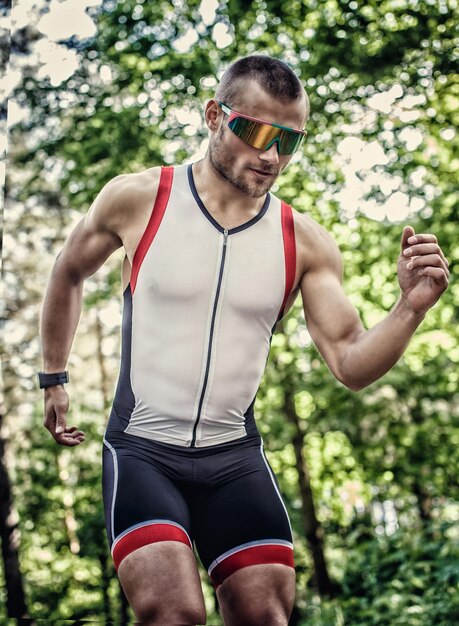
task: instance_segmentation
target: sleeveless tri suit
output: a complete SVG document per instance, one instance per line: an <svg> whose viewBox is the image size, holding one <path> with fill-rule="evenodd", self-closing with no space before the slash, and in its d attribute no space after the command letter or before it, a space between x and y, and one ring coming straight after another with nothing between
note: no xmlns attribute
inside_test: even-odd
<svg viewBox="0 0 459 626"><path fill-rule="evenodd" d="M178 541L195 548L216 586L241 567L265 563L279 563L293 567L292 535L288 517L274 476L263 452L263 445L255 424L253 408L276 323L282 316L294 283L296 258L292 208L269 193L259 214L240 226L226 230L217 223L201 201L194 184L192 165L162 168L158 192L148 224L134 256L130 283L124 293L121 368L111 415L104 438L104 500L107 531L116 568L132 551L156 541Z"/></svg>

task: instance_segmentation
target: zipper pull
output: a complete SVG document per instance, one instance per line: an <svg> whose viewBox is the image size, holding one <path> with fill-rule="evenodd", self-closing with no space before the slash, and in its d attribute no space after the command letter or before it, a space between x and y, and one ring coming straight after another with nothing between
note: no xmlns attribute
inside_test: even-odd
<svg viewBox="0 0 459 626"><path fill-rule="evenodd" d="M225 229L223 235L224 233L224 240L223 245L226 246L227 244L228 235L228 231L229 230Z"/></svg>

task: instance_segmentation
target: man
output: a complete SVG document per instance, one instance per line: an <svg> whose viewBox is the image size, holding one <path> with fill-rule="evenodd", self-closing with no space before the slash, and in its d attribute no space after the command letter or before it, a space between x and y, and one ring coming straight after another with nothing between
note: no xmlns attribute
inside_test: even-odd
<svg viewBox="0 0 459 626"><path fill-rule="evenodd" d="M397 270L402 294L394 308L380 324L366 332L341 286L342 265L338 248L327 233L307 215L298 214L268 191L302 141L309 107L305 91L294 73L282 62L265 56L252 56L237 61L224 74L215 97L206 104L205 117L211 136L206 158L190 166L152 168L138 174L122 175L107 183L85 218L76 226L55 264L44 305L42 327L44 361L45 425L60 445L74 446L84 441L83 433L65 422L69 401L62 382L66 380L65 367L79 317L84 279L94 273L114 250L124 246L124 302L121 371L113 407L104 440L104 497L108 535L117 572L137 619L146 624L204 624L204 603L192 543L214 582L225 625L286 625L293 605L295 588L291 530L286 512L254 422L253 406L275 324L289 308L300 290L309 332L335 377L355 391L381 377L397 361L422 318L448 285L448 264L433 234L416 234L410 226L404 228Z"/></svg>

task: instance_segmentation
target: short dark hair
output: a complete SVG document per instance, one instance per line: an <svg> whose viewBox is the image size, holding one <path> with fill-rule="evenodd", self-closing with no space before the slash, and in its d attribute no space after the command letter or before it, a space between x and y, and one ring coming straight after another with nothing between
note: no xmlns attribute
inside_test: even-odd
<svg viewBox="0 0 459 626"><path fill-rule="evenodd" d="M229 106L237 106L241 92L240 79L255 79L269 94L278 99L285 101L295 100L305 94L304 89L299 79L290 67L280 60L264 55L251 55L240 59L232 64L224 73L217 89L217 98Z"/></svg>

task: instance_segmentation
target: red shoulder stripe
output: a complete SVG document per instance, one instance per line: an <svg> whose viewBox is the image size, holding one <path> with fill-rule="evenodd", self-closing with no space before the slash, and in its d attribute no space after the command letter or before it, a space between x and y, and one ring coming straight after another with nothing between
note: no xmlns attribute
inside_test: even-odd
<svg viewBox="0 0 459 626"><path fill-rule="evenodd" d="M292 207L281 200L281 220L284 248L285 270L285 289L283 301L279 311L278 319L281 319L286 304L293 287L296 271L296 249L294 223Z"/></svg>
<svg viewBox="0 0 459 626"><path fill-rule="evenodd" d="M131 292L133 294L136 286L138 274L143 261L156 234L163 218L168 202L172 185L174 171L173 166L162 166L160 180L156 198L148 224L139 243L134 256L130 280Z"/></svg>

